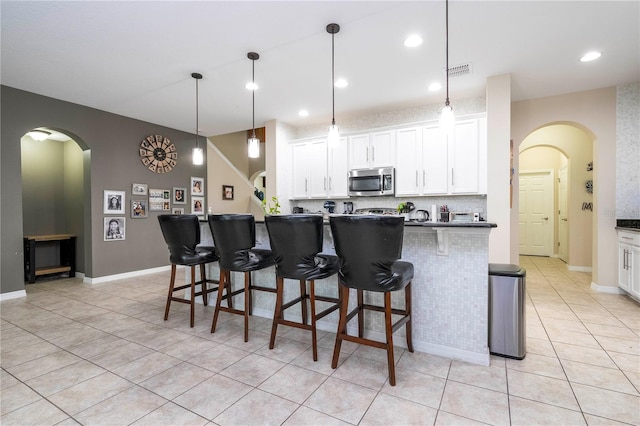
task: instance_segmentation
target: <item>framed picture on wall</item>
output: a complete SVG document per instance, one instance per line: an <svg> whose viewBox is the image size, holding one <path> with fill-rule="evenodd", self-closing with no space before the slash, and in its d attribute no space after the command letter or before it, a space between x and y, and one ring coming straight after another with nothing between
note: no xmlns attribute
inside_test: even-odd
<svg viewBox="0 0 640 426"><path fill-rule="evenodd" d="M191 203L192 207L191 210L192 214L199 215L204 215L204 197L194 196L192 197L191 198Z"/></svg>
<svg viewBox="0 0 640 426"><path fill-rule="evenodd" d="M165 196L166 190L160 189L155 189L151 188L153 189L149 189L149 211L163 211L165 207L165 202L168 202L169 200L165 200Z"/></svg>
<svg viewBox="0 0 640 426"><path fill-rule="evenodd" d="M125 240L125 229L126 225L125 221L125 217L104 217L104 241L120 241Z"/></svg>
<svg viewBox="0 0 640 426"><path fill-rule="evenodd" d="M184 214L184 208L182 207L174 207L172 210L172 214L176 215L180 215Z"/></svg>
<svg viewBox="0 0 640 426"><path fill-rule="evenodd" d="M148 195L148 188L147 184L133 183L132 186L131 194L134 195L140 196L144 195Z"/></svg>
<svg viewBox="0 0 640 426"><path fill-rule="evenodd" d="M233 200L234 198L234 186L228 185L223 185L222 188L222 199L225 200Z"/></svg>
<svg viewBox="0 0 640 426"><path fill-rule="evenodd" d="M191 177L191 195L202 196L204 196L205 192L204 183L204 179L200 177Z"/></svg>
<svg viewBox="0 0 640 426"><path fill-rule="evenodd" d="M146 218L147 216L147 200L132 200L131 203L131 218Z"/></svg>
<svg viewBox="0 0 640 426"><path fill-rule="evenodd" d="M125 204L125 191L108 190L104 190L104 203L103 214L124 214Z"/></svg>
<svg viewBox="0 0 640 426"><path fill-rule="evenodd" d="M186 204L186 188L174 187L173 190L173 194L172 201L173 199L173 204Z"/></svg>

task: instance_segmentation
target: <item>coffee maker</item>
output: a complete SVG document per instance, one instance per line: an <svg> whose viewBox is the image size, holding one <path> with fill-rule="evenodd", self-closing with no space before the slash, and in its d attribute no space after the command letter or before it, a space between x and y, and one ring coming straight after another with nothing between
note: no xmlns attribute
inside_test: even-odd
<svg viewBox="0 0 640 426"><path fill-rule="evenodd" d="M328 200L324 202L324 206L323 206L327 211L327 213L331 214L335 213L335 208L336 204L334 201Z"/></svg>
<svg viewBox="0 0 640 426"><path fill-rule="evenodd" d="M353 202L343 202L344 209L343 214L353 214L354 210L354 207Z"/></svg>

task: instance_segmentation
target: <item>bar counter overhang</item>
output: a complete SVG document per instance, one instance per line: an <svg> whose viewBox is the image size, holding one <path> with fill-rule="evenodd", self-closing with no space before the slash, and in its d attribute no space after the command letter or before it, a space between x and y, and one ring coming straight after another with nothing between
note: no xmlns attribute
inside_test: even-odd
<svg viewBox="0 0 640 426"><path fill-rule="evenodd" d="M497 224L484 222L443 223L437 222L405 222L402 259L413 263L415 274L412 286L412 329L414 350L488 366L490 362L488 342L488 262L489 233ZM271 293L253 292L253 315L268 318L273 318L275 298ZM384 342L384 316L379 313L366 313L365 318L365 336ZM274 266L254 273L253 279L256 284L275 287L275 273ZM337 297L336 287L337 275L326 280L316 282L316 294ZM269 238L264 222L256 222L256 248L269 248ZM318 322L318 329L335 333L339 316L334 312ZM335 254L331 231L327 221L324 231L323 253ZM294 298L299 291L297 283L285 279L285 301ZM206 221L201 221L202 246L213 245L210 229ZM404 327L396 333L395 345L405 348ZM217 277L219 273L217 262L207 266L207 277ZM243 277L238 273L232 273L233 288L243 285ZM365 302L381 303L383 294L372 294ZM301 314L293 308L284 316L296 320ZM404 306L399 294L392 297L393 306ZM353 296L350 300L350 310L355 304ZM241 295L233 302L241 303ZM355 326L348 331L356 334Z"/></svg>

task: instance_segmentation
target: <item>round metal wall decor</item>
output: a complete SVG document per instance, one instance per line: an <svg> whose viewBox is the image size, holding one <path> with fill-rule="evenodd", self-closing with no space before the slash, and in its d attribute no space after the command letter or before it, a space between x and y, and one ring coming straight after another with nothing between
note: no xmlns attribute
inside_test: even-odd
<svg viewBox="0 0 640 426"><path fill-rule="evenodd" d="M160 135L150 135L141 141L139 152L142 163L151 171L155 173L167 173L171 171L177 163L178 156L174 144L167 138Z"/></svg>
<svg viewBox="0 0 640 426"><path fill-rule="evenodd" d="M585 183L585 188L587 192L587 193L592 194L593 192L593 180L587 180Z"/></svg>

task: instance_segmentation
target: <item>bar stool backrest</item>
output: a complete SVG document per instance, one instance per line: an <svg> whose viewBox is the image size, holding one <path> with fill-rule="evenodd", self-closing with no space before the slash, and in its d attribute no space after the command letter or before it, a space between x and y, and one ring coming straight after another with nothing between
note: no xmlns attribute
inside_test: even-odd
<svg viewBox="0 0 640 426"><path fill-rule="evenodd" d="M159 215L158 219L164 239L168 246L170 253L170 262L178 264L186 264L193 260L193 256L196 251L196 247L200 242L200 229L198 217L195 215Z"/></svg>
<svg viewBox="0 0 640 426"><path fill-rule="evenodd" d="M319 215L311 215L293 214L291 215L270 215L265 217L265 222L269 235L271 249L274 254L276 262L276 272L278 276L296 279L315 279L310 275L317 271L316 255L322 251L323 245L323 217Z"/></svg>
<svg viewBox="0 0 640 426"><path fill-rule="evenodd" d="M232 270L236 270L237 263L243 263L249 255L248 251L255 246L255 219L253 215L249 214L222 214L220 215L209 215L208 220L217 253L219 257L219 263L222 268Z"/></svg>
<svg viewBox="0 0 640 426"><path fill-rule="evenodd" d="M330 224L337 254L340 259L339 279L347 287L378 292L391 291L401 285L401 276L392 270L392 266L401 256L403 240L404 218L399 216L349 215L330 217Z"/></svg>

